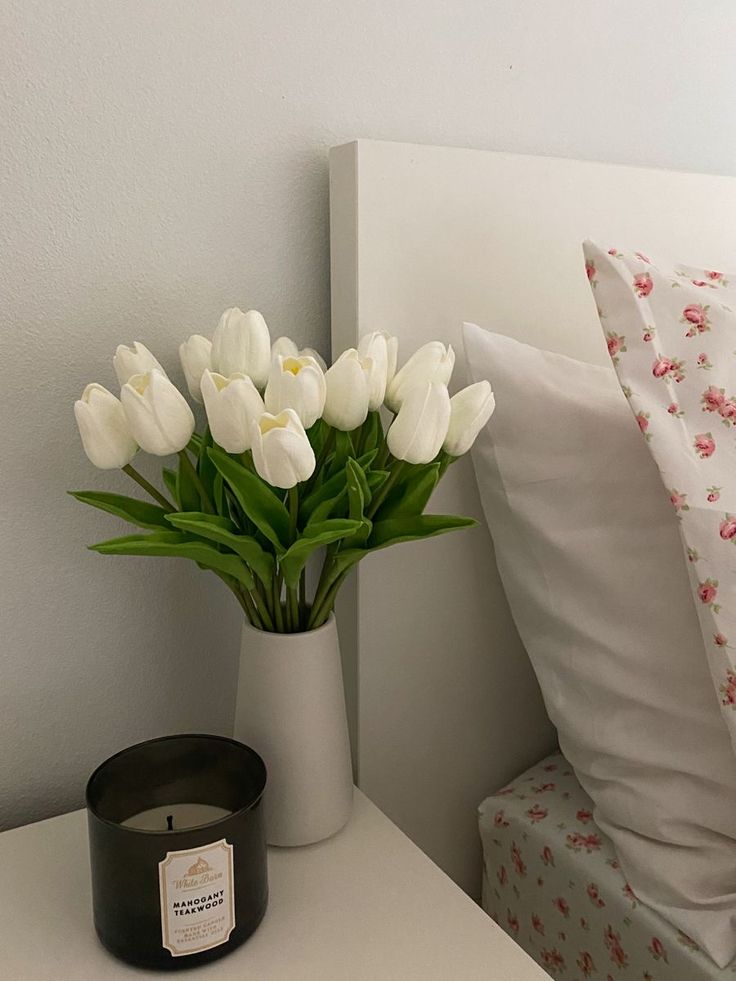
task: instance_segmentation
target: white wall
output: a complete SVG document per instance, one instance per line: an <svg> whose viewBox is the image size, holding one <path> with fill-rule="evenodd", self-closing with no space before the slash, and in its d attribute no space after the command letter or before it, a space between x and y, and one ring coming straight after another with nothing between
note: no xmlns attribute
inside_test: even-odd
<svg viewBox="0 0 736 981"><path fill-rule="evenodd" d="M729 0L592 3L587 0L474 0L470 2L375 0L371 4L145 0L0 0L0 253L0 524L0 827L32 820L79 805L85 776L103 756L138 738L189 728L227 732L232 717L237 650L237 611L215 581L170 561L102 558L84 551L83 544L123 532L119 524L64 497L65 488L122 486L122 480L93 472L79 449L70 407L87 380L114 381L108 359L116 343L142 338L173 368L178 340L191 331L209 332L225 305L258 306L274 328L326 349L328 343L327 146L359 136L583 157L736 174L736 130L734 116L736 8Z"/></svg>

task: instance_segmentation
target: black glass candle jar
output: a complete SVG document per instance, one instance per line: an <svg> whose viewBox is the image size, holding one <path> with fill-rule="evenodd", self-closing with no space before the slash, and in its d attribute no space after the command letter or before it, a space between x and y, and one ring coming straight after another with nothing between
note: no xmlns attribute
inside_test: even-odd
<svg viewBox="0 0 736 981"><path fill-rule="evenodd" d="M166 970L189 967L215 960L240 945L256 929L266 910L268 894L262 799L266 781L266 766L254 750L231 739L209 735L177 735L146 741L122 751L101 764L90 778L86 790L95 930L104 946L117 957L136 966Z"/></svg>

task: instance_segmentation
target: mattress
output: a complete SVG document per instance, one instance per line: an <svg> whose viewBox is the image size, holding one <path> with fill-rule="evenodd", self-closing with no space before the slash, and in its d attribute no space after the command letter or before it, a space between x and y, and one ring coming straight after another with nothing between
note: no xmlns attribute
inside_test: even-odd
<svg viewBox="0 0 736 981"><path fill-rule="evenodd" d="M736 977L736 961L722 970L701 951L695 942L636 899L619 866L611 843L594 824L592 801L581 788L565 758L558 753L540 762L504 789L486 799L479 807L479 821L483 852L483 906L493 919L553 977L572 981L591 979L631 981L703 981Z"/></svg>

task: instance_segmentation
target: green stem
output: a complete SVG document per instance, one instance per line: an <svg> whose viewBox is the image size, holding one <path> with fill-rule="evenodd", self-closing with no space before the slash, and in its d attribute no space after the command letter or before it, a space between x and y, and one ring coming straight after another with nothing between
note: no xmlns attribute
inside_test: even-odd
<svg viewBox="0 0 736 981"><path fill-rule="evenodd" d="M299 623L300 629L305 629L307 621L306 577L306 567L302 569L299 584Z"/></svg>
<svg viewBox="0 0 736 981"><path fill-rule="evenodd" d="M310 626L313 622L315 613L321 605L326 595L330 585L333 563L334 552L330 546L328 546L323 563L319 581L314 596L312 606L312 612L309 622Z"/></svg>
<svg viewBox="0 0 736 981"><path fill-rule="evenodd" d="M263 629L263 624L256 610L249 592L245 589L243 589L241 594L243 607L252 625L259 629Z"/></svg>
<svg viewBox="0 0 736 981"><path fill-rule="evenodd" d="M246 596L246 591L241 589L240 585L234 578L216 570L212 570L228 587L235 596L249 621L255 626L260 627L260 623Z"/></svg>
<svg viewBox="0 0 736 981"><path fill-rule="evenodd" d="M132 466L132 465L128 464L121 469L129 476L168 512L173 512L178 509L169 501L141 474Z"/></svg>
<svg viewBox="0 0 736 981"><path fill-rule="evenodd" d="M369 425L370 412L364 421L364 422L349 434L353 445L355 458L359 458L363 452L363 448Z"/></svg>
<svg viewBox="0 0 736 981"><path fill-rule="evenodd" d="M395 418L395 414L392 414L392 418L389 424L383 432L383 444L374 464L374 469L380 470L384 468L390 455L387 440L387 434L391 424Z"/></svg>
<svg viewBox="0 0 736 981"><path fill-rule="evenodd" d="M443 450L441 450L436 460L440 465L438 476L438 482L444 475L449 467L459 458L452 456Z"/></svg>
<svg viewBox="0 0 736 981"><path fill-rule="evenodd" d="M403 461L396 460L390 472L388 477L371 502L367 514L368 519L372 519L379 509L392 489L396 484L406 465Z"/></svg>
<svg viewBox="0 0 736 981"><path fill-rule="evenodd" d="M312 475L305 484L304 497L312 490L317 479L335 443L336 437L336 429L329 427L322 446L317 457L314 471Z"/></svg>
<svg viewBox="0 0 736 981"><path fill-rule="evenodd" d="M266 605L257 588L249 592L249 596L266 630L274 632L274 622Z"/></svg>
<svg viewBox="0 0 736 981"><path fill-rule="evenodd" d="M215 509L201 480L186 451L181 449L178 454L180 458L182 466L187 472L199 494L203 511L210 514L215 514Z"/></svg>
<svg viewBox="0 0 736 981"><path fill-rule="evenodd" d="M297 486L292 486L288 491L289 528L290 542L294 543L299 535L297 527L299 506L299 492ZM290 632L297 632L299 628L299 618L297 592L296 588L286 585L286 615Z"/></svg>
<svg viewBox="0 0 736 981"><path fill-rule="evenodd" d="M273 621L274 621L275 631L281 633L285 632L284 626L283 609L281 601L281 578L279 573L273 577L272 586L273 593L272 602L274 614Z"/></svg>
<svg viewBox="0 0 736 981"><path fill-rule="evenodd" d="M320 606L315 613L313 608L313 615L311 619L311 628L315 629L326 622L333 607L339 590L350 570L349 568L340 573L333 581L325 597Z"/></svg>
<svg viewBox="0 0 736 981"><path fill-rule="evenodd" d="M290 521L290 540L292 543L296 540L297 534L297 524L299 505L299 494L297 486L292 486L288 492L289 515Z"/></svg>
<svg viewBox="0 0 736 981"><path fill-rule="evenodd" d="M287 609L289 618L289 626L291 632L298 632L299 628L299 612L297 594L297 588L286 586Z"/></svg>
<svg viewBox="0 0 736 981"><path fill-rule="evenodd" d="M260 601L264 604L269 614L269 619L273 620L273 612L271 609L271 590L258 578L256 578L256 592L258 593Z"/></svg>

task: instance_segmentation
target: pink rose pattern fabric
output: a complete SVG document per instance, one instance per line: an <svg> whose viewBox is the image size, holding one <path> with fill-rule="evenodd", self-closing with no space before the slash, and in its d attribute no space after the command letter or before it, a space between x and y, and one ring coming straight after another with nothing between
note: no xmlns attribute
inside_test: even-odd
<svg viewBox="0 0 736 981"><path fill-rule="evenodd" d="M700 981L735 977L736 964L720 970L698 947L696 943L638 900L621 871L611 841L596 827L593 814L594 806L577 781L570 765L560 753L544 760L483 802L479 810L484 862L482 904L491 917L553 977L571 981Z"/></svg>
<svg viewBox="0 0 736 981"><path fill-rule="evenodd" d="M736 279L720 271L682 266L668 268L655 264L648 256L612 248L605 250L587 241L584 246L586 274L595 298L611 358L640 429L655 460L680 523L692 587L711 674L731 740L736 749Z"/></svg>

